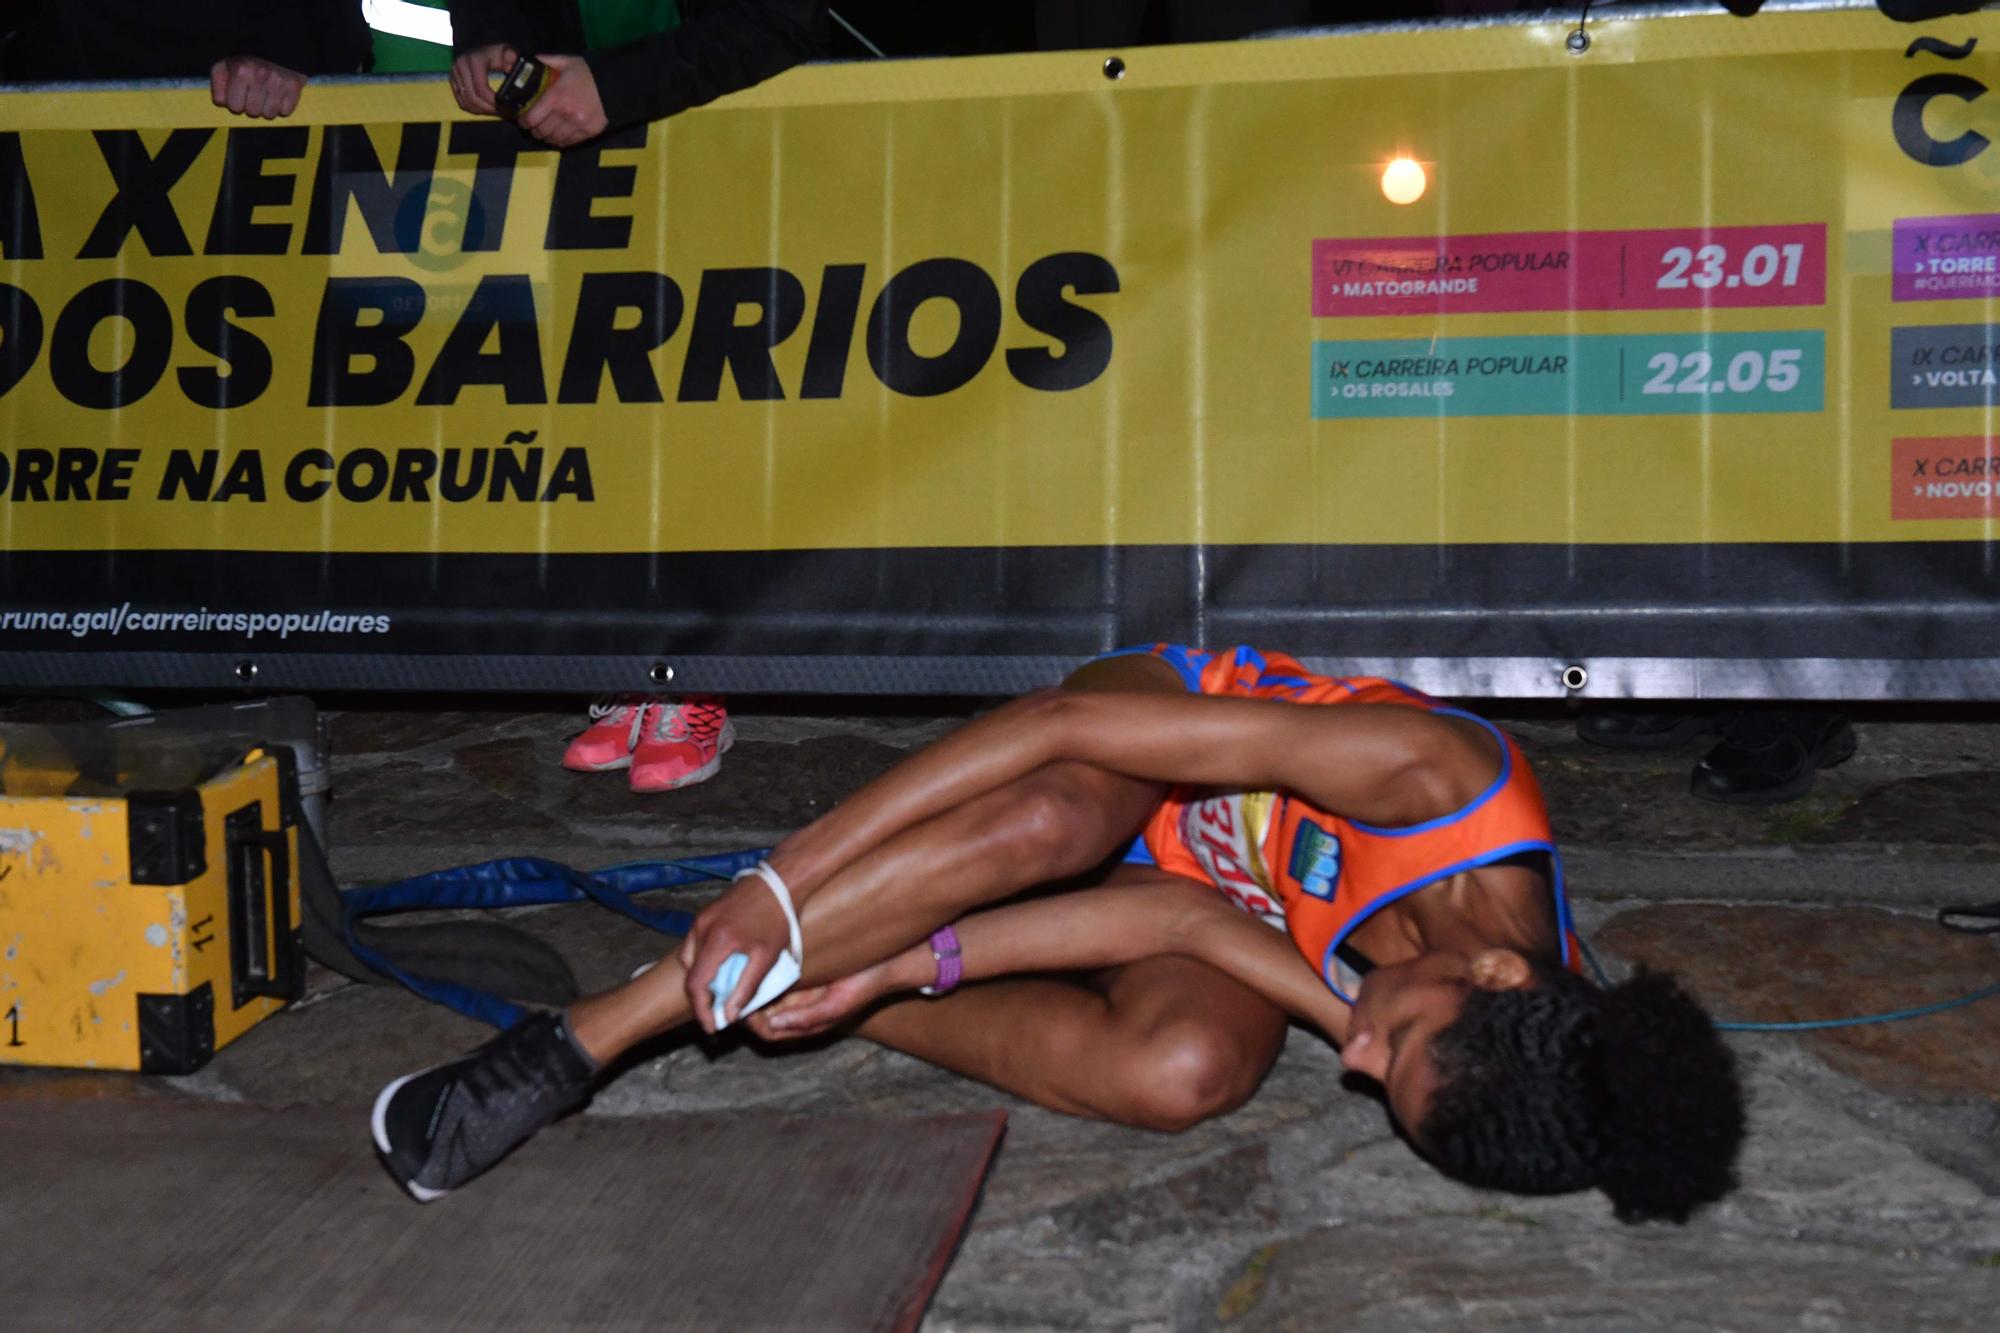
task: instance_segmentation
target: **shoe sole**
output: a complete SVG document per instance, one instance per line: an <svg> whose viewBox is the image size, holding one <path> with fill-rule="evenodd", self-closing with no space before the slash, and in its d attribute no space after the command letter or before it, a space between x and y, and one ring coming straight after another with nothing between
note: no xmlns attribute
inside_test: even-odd
<svg viewBox="0 0 2000 1333"><path fill-rule="evenodd" d="M700 768L670 782L655 785L650 783L642 784L636 780L630 783L631 791L649 793L673 790L705 781L719 771L721 757L733 746L734 734L732 722L719 734L716 757Z"/></svg>
<svg viewBox="0 0 2000 1333"><path fill-rule="evenodd" d="M584 772L600 772L615 771L627 768L631 765L631 757L628 753L616 759L598 764L578 763L565 760L562 766L569 771Z"/></svg>
<svg viewBox="0 0 2000 1333"><path fill-rule="evenodd" d="M379 1155L392 1176L414 1200L420 1203L428 1203L444 1197L451 1191L422 1186L412 1179L403 1179L391 1164L391 1150L386 1131L386 1112L388 1104L397 1090L412 1080L432 1071L428 1068L402 1076L389 1084L378 1094L371 1112L371 1135Z"/></svg>

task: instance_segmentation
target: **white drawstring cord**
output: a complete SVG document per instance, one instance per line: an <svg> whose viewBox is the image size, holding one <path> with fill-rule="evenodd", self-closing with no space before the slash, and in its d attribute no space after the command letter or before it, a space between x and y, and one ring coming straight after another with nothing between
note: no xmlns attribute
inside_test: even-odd
<svg viewBox="0 0 2000 1333"><path fill-rule="evenodd" d="M803 951L801 929L789 889L783 878L767 860L759 860L756 864L741 871L734 877L737 881L753 876L762 879L777 900L786 919L789 933L790 949L795 963L802 967Z"/></svg>

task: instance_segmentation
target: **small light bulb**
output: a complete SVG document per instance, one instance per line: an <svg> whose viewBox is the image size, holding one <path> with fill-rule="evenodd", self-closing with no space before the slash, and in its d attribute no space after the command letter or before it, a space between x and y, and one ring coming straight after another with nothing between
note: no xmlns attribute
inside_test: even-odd
<svg viewBox="0 0 2000 1333"><path fill-rule="evenodd" d="M1407 205L1421 198L1427 187L1427 176L1422 165L1409 157L1398 157L1390 162L1384 170L1381 179L1381 189L1390 202L1401 205Z"/></svg>

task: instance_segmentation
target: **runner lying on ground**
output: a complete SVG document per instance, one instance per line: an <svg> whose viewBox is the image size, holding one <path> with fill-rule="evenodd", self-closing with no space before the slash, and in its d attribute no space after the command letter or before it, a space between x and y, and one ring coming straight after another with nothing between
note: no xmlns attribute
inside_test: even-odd
<svg viewBox="0 0 2000 1333"><path fill-rule="evenodd" d="M638 1043L692 1022L714 1032L710 985L733 954L748 957L722 1014L733 1022L791 937L781 897L795 903L803 941L803 985L747 1020L767 1040L811 1035L838 1026L1058 1110L1157 1130L1179 1130L1242 1105L1275 1063L1291 1018L1314 1025L1339 1045L1345 1067L1377 1082L1404 1137L1452 1177L1529 1194L1603 1188L1623 1220L1678 1219L1728 1190L1744 1120L1731 1058L1702 1011L1668 977L1644 972L1606 992L1581 977L1542 797L1517 748L1496 727L1389 681L1312 676L1290 657L1243 648L1215 654L1164 645L1093 661L1056 689L1009 702L906 760L773 850L770 877L752 873L702 912L680 950L628 984L519 1025L465 1058L392 1082L376 1100L373 1136L391 1174L425 1201L471 1180L541 1127L586 1101L598 1072ZM1142 835L1128 859L1083 887L1019 896L1089 874Z"/></svg>

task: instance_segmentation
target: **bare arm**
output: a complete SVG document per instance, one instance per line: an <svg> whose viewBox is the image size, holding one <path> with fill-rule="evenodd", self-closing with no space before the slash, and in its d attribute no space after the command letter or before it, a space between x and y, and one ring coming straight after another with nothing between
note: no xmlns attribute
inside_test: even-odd
<svg viewBox="0 0 2000 1333"><path fill-rule="evenodd" d="M1050 690L1015 700L922 750L780 845L772 858L803 897L852 859L905 828L1058 760L1082 761L1137 778L1166 782L1294 791L1322 809L1373 824L1400 826L1447 814L1478 794L1498 771L1492 740L1470 723L1410 707L1368 704L1328 707L1161 692L1085 693Z"/></svg>
<svg viewBox="0 0 2000 1333"><path fill-rule="evenodd" d="M1047 691L1011 701L910 756L825 814L783 840L774 850L770 862L783 872L796 898L805 898L850 862L899 832L1031 772L1058 757L1053 747L1054 737L1040 720L1047 699L1059 692Z"/></svg>
<svg viewBox="0 0 2000 1333"><path fill-rule="evenodd" d="M1285 934L1232 907L1199 885L1159 884L1103 886L1010 905L970 915L956 924L966 981L1041 971L1084 971L1172 953L1197 958L1227 973L1298 1019L1311 1023L1337 1042L1345 1037L1350 1009L1321 980ZM764 1036L797 1037L820 1031L882 996L913 991L935 979L936 965L927 945L917 945L862 975L859 985L840 982L796 992L751 1022Z"/></svg>

